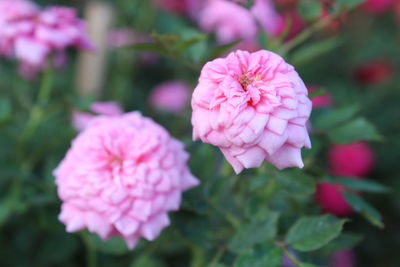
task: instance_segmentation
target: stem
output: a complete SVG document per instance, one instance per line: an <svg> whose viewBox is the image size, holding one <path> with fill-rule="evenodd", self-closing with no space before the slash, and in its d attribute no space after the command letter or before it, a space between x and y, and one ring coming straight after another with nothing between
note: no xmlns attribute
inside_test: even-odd
<svg viewBox="0 0 400 267"><path fill-rule="evenodd" d="M292 262L293 263L297 266L301 266L302 263L294 256L287 250L286 245L285 243L279 241L275 241L276 246L278 247L282 250L286 257L288 257Z"/></svg>
<svg viewBox="0 0 400 267"><path fill-rule="evenodd" d="M97 267L97 259L96 250L89 238L89 237L88 233L81 233L81 237L84 243L87 250L87 267Z"/></svg>
<svg viewBox="0 0 400 267"><path fill-rule="evenodd" d="M42 77L41 84L38 95L37 100L32 110L27 124L21 136L21 140L24 142L30 139L30 137L34 134L41 122L43 118L44 113L43 106L47 104L50 97L53 81L53 74L51 66L49 65L48 69L44 72Z"/></svg>
<svg viewBox="0 0 400 267"><path fill-rule="evenodd" d="M226 250L226 247L222 247L224 246L220 247L208 266L210 267L214 267L217 264L224 254Z"/></svg>

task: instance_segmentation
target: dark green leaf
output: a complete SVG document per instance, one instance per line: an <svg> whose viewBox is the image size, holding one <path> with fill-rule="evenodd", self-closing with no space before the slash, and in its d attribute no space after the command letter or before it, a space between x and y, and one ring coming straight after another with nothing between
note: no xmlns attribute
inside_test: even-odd
<svg viewBox="0 0 400 267"><path fill-rule="evenodd" d="M354 8L359 5L363 3L363 2L367 0L335 0L336 6L337 4L337 9L340 11L346 11L350 9Z"/></svg>
<svg viewBox="0 0 400 267"><path fill-rule="evenodd" d="M284 190L297 195L309 195L315 193L315 181L309 176L303 172L298 170L285 170L287 171L282 171L276 174L275 178L278 183L282 186Z"/></svg>
<svg viewBox="0 0 400 267"><path fill-rule="evenodd" d="M321 16L322 10L322 4L320 1L312 0L305 0L300 2L297 9L302 18L303 18L307 21L312 21L317 19Z"/></svg>
<svg viewBox="0 0 400 267"><path fill-rule="evenodd" d="M228 52L240 42L241 41L236 41L224 45L218 46L211 50L207 56L207 58L205 61L213 60L214 59Z"/></svg>
<svg viewBox="0 0 400 267"><path fill-rule="evenodd" d="M90 242L96 247L96 250L100 251L107 254L117 255L121 255L127 253L128 249L125 243L121 238L115 237L109 239L109 240L105 241L101 240L97 235L92 234L88 234Z"/></svg>
<svg viewBox="0 0 400 267"><path fill-rule="evenodd" d="M381 136L373 125L364 118L358 118L351 121L345 123L334 129L329 132L329 136L332 141L336 143L345 144L354 142L362 140L371 141L375 140L376 141L382 140Z"/></svg>
<svg viewBox="0 0 400 267"><path fill-rule="evenodd" d="M234 267L277 267L281 266L282 262L282 253L280 249L270 244L267 245L261 245L256 247L255 249L248 253L239 255L234 263Z"/></svg>
<svg viewBox="0 0 400 267"><path fill-rule="evenodd" d="M275 212L270 212L266 216L256 217L250 224L242 226L242 227L233 237L229 245L229 247L232 251L239 252L247 251L257 244L267 241L272 240L276 236L277 232L277 225L279 214Z"/></svg>
<svg viewBox="0 0 400 267"><path fill-rule="evenodd" d="M384 227L380 213L372 206L356 194L352 194L347 192L342 192L342 194L346 200L349 205L356 211L360 213L369 221L374 225L380 228Z"/></svg>
<svg viewBox="0 0 400 267"><path fill-rule="evenodd" d="M134 260L130 267L162 267L166 265L158 259L158 258L150 256L143 255Z"/></svg>
<svg viewBox="0 0 400 267"><path fill-rule="evenodd" d="M331 254L335 252L346 250L350 249L354 247L359 243L361 242L362 238L362 236L358 234L346 232L341 234L327 245L320 250L322 253L327 254Z"/></svg>
<svg viewBox="0 0 400 267"><path fill-rule="evenodd" d="M359 107L355 105L351 105L353 106L349 106L333 110L332 111L322 115L318 119L312 126L316 129L323 130L327 130L337 126L337 125L346 121L353 117L359 111Z"/></svg>
<svg viewBox="0 0 400 267"><path fill-rule="evenodd" d="M346 220L340 220L334 217L325 215L327 216L303 217L301 218L290 228L285 241L295 249L299 251L312 251L320 248L327 244L332 240L339 235Z"/></svg>
<svg viewBox="0 0 400 267"><path fill-rule="evenodd" d="M358 179L351 177L346 178L342 177L329 177L327 180L328 182L336 184L340 184L352 190L358 191L362 191L374 193L384 193L389 191L390 190L386 187L376 182L370 180L362 179Z"/></svg>

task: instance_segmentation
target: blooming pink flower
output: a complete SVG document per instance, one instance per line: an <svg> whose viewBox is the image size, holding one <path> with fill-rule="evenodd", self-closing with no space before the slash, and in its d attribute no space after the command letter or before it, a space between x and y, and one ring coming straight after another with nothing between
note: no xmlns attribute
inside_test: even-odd
<svg viewBox="0 0 400 267"><path fill-rule="evenodd" d="M75 138L66 156L54 172L59 196L63 202L59 218L66 226L67 232L76 232L85 228L105 239L115 236L123 237L129 248L133 248L141 237L151 241L157 237L162 229L169 225L168 211L179 210L182 192L197 185L198 181L190 172L187 166L188 155L184 150L182 143L172 138L164 128L137 112L133 112L116 117L101 117L92 122L89 127Z"/></svg>
<svg viewBox="0 0 400 267"><path fill-rule="evenodd" d="M50 54L54 53L58 54L63 53L67 47L74 46L83 49L91 49L92 47L87 38L84 28L84 23L76 17L76 13L74 9L61 7L52 7L39 12L31 2L19 0L14 1L2 0L0 3L0 14L8 12L6 16L0 15L0 53L8 57L14 56L24 64L36 67L44 67L46 60Z"/></svg>
<svg viewBox="0 0 400 267"><path fill-rule="evenodd" d="M335 184L325 183L321 183L317 185L316 194L316 201L323 211L327 213L332 214L339 217L346 217L352 214L353 210L343 197L341 193L346 190L343 186Z"/></svg>
<svg viewBox="0 0 400 267"><path fill-rule="evenodd" d="M199 20L199 24L202 29L208 32L216 32L216 37L218 42L223 44L243 39L254 39L257 33L257 25L251 12L241 5L225 0L212 0L207 2L204 8L200 11Z"/></svg>
<svg viewBox="0 0 400 267"><path fill-rule="evenodd" d="M392 0L368 0L362 4L362 9L366 12L372 15L379 15L384 13L393 7L393 6L396 1Z"/></svg>
<svg viewBox="0 0 400 267"><path fill-rule="evenodd" d="M230 54L225 58L219 58L207 63L202 70L198 85L195 90L192 97L192 114L193 138L219 147L236 172L240 173L244 168L251 168L258 167L265 160L271 163L280 169L291 167L303 167L301 152L302 146L310 149L311 145L307 130L305 126L311 111L311 102L307 96L307 90L302 80L292 66L288 64L277 54L264 50L253 53L239 50Z"/></svg>
<svg viewBox="0 0 400 267"><path fill-rule="evenodd" d="M154 88L150 96L150 103L153 108L166 111L173 113L179 114L185 109L188 104L190 95L190 90L188 86L184 83L179 81L172 81L166 82L161 84Z"/></svg>
<svg viewBox="0 0 400 267"><path fill-rule="evenodd" d="M330 92L326 92L322 95L318 96L311 99L313 108L320 108L331 107L332 105L332 99L330 94L328 93ZM310 93L317 91L319 88L316 86L312 86L314 85L310 86L309 85L308 89Z"/></svg>
<svg viewBox="0 0 400 267"><path fill-rule="evenodd" d="M366 176L370 172L373 167L374 163L374 156L373 152L367 143L361 142L357 142L351 144L341 145L337 144L332 146L329 151L328 156L330 168L330 172L335 175L345 176L362 177Z"/></svg>
<svg viewBox="0 0 400 267"><path fill-rule="evenodd" d="M75 111L72 115L72 125L77 131L81 131L85 129L96 117L100 115L109 116L118 116L123 114L123 110L117 102L111 102L96 102L91 104L90 109L92 113Z"/></svg>

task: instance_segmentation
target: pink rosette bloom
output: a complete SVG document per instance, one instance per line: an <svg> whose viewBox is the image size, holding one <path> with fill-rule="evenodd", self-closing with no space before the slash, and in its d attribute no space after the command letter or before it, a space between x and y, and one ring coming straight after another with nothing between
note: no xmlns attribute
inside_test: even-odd
<svg viewBox="0 0 400 267"><path fill-rule="evenodd" d="M330 92L326 92L322 95L318 96L311 99L313 108L323 108L332 107L332 99L330 94L328 93ZM319 89L317 86L313 86L312 84L312 86L308 86L308 89L310 93L317 91Z"/></svg>
<svg viewBox="0 0 400 267"><path fill-rule="evenodd" d="M301 152L302 147L311 148L311 142L305 125L310 115L312 105L307 95L307 89L299 76L292 66L288 64L277 54L264 50L253 53L239 50L230 54L225 58L219 58L207 63L202 70L198 85L195 89L192 98L192 114L193 138L219 147L228 161L233 167L236 173L240 173L244 168L252 168L259 167L264 160L269 162L280 169L291 167L303 167Z"/></svg>
<svg viewBox="0 0 400 267"><path fill-rule="evenodd" d="M353 213L353 209L351 207L344 198L341 193L342 192L347 191L345 187L341 185L326 183L321 183L317 185L316 192L316 201L317 203L325 213L332 214L339 217L348 217Z"/></svg>
<svg viewBox="0 0 400 267"><path fill-rule="evenodd" d="M91 232L95 233L105 240L113 236L119 236L125 240L129 248L133 248L141 237L151 241L157 237L163 228L169 225L168 212L178 210L180 205L182 192L199 184L198 180L193 176L187 166L189 156L184 150L182 143L172 138L164 128L137 112L133 112L117 117L100 117L76 137L66 156L54 172L58 189L58 194L62 202L61 212L59 218L66 226L67 232L75 232L86 228Z"/></svg>
<svg viewBox="0 0 400 267"><path fill-rule="evenodd" d="M179 81L172 81L170 82L166 82L161 84L154 88L150 96L150 103L153 108L166 111L177 114L181 113L185 109L189 102L190 94L190 90L188 86L184 83Z"/></svg>
<svg viewBox="0 0 400 267"><path fill-rule="evenodd" d="M47 58L51 53L60 54L64 53L66 48L72 46L82 49L92 49L92 46L88 40L85 30L84 22L76 17L76 12L74 9L62 7L52 7L39 12L30 6L29 4L25 11L11 13L7 15L7 19L0 19L0 52L4 55L9 57L14 56L24 64L36 67L44 67ZM15 2L23 2L21 1L10 1L6 0L1 2L3 6L0 5L0 13L3 13L2 7L7 11L6 3Z"/></svg>
<svg viewBox="0 0 400 267"><path fill-rule="evenodd" d="M95 102L91 104L90 109L92 113L75 111L72 115L72 125L77 131L81 131L85 129L94 119L100 115L107 116L118 116L123 114L123 111L120 105L116 102L109 101L111 102Z"/></svg>
<svg viewBox="0 0 400 267"><path fill-rule="evenodd" d="M257 24L251 12L244 7L236 3L224 0L212 0L207 2L204 8L200 11L199 20L199 24L202 29L207 32L215 32L218 43L224 44L243 39L254 39L257 33Z"/></svg>
<svg viewBox="0 0 400 267"><path fill-rule="evenodd" d="M362 4L362 9L366 12L372 15L379 15L384 13L393 7L393 6L396 1L392 0L368 0Z"/></svg>
<svg viewBox="0 0 400 267"><path fill-rule="evenodd" d="M342 145L336 144L331 147L328 153L328 159L330 167L330 172L335 175L344 176L363 177L369 174L372 169L374 165L374 156L373 152L367 143L363 142L358 142L350 144Z"/></svg>

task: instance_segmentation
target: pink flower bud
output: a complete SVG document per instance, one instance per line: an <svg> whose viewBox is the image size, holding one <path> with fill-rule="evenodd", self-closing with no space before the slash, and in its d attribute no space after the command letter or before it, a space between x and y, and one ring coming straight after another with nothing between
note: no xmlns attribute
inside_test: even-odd
<svg viewBox="0 0 400 267"><path fill-rule="evenodd" d="M181 113L188 106L190 94L190 90L186 84L182 82L178 81L169 81L171 82L166 82L159 85L152 90L149 101L152 107L159 110L162 110L177 114Z"/></svg>

